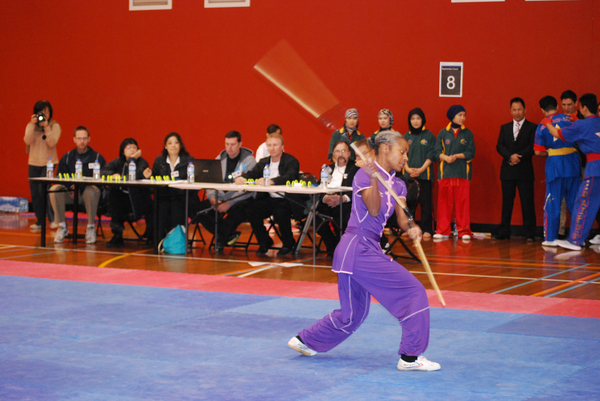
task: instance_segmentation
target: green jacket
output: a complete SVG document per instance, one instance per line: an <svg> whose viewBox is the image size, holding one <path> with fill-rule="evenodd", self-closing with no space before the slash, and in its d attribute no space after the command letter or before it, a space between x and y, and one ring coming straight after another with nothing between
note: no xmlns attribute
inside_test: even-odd
<svg viewBox="0 0 600 401"><path fill-rule="evenodd" d="M472 174L472 169L471 162L475 155L475 146L473 133L464 126L460 127L459 131L455 137L450 123L448 126L441 130L438 135L436 140L435 153L436 157L439 162L438 171L438 180L449 178L461 178L471 180ZM440 160L439 156L443 153L448 156L463 153L466 159L458 159L453 163L448 163Z"/></svg>
<svg viewBox="0 0 600 401"><path fill-rule="evenodd" d="M433 164L437 161L437 155L435 151L435 144L436 139L433 133L427 129L425 129L418 134L411 134L410 131L404 134L404 138L408 141L409 145L408 158L408 166L412 168L420 168L427 159L431 159L432 163L417 179L422 180L434 180ZM412 178L408 172L404 172L404 178Z"/></svg>
<svg viewBox="0 0 600 401"><path fill-rule="evenodd" d="M332 134L329 147L328 159L331 160L333 153L333 149L336 143L342 140L348 143L348 138L345 134L345 128L343 127ZM357 129L352 135L349 144L366 138L362 135ZM356 156L354 150L350 147L350 160L355 160Z"/></svg>

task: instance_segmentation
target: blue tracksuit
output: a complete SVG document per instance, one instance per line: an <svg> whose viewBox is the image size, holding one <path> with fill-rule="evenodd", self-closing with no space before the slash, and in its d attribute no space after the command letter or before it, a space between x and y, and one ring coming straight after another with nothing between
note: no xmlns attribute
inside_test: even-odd
<svg viewBox="0 0 600 401"><path fill-rule="evenodd" d="M585 241L590 231L597 213L600 207L600 118L596 115L592 115L584 119L575 121L573 124L561 130L560 135L564 141L577 141L582 152L586 154L588 160L584 174L584 179L580 186L576 199L572 213L571 229L569 241L574 244L578 245L582 245Z"/></svg>
<svg viewBox="0 0 600 401"><path fill-rule="evenodd" d="M565 197L568 209L571 214L580 182L581 169L579 156L573 143L555 139L545 126L539 125L536 131L534 146L534 151L548 151L545 170L546 186L547 187L544 208L544 229L546 241L553 241L557 239L560 220L561 201ZM572 124L567 115L563 114L553 114L548 116L556 128L563 128Z"/></svg>

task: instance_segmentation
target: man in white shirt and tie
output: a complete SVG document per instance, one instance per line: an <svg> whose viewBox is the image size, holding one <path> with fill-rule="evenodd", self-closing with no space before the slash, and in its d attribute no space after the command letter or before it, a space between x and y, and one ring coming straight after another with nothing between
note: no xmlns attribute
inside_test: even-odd
<svg viewBox="0 0 600 401"><path fill-rule="evenodd" d="M535 238L536 224L534 197L534 173L532 159L534 152L534 142L537 125L525 119L525 103L523 99L517 97L510 100L510 111L514 120L501 126L496 150L503 157L500 174L500 178L502 185L502 218L500 226L493 237L500 240L509 239L511 235L511 223L513 207L517 189L519 193L522 211L524 231L523 235L527 238L527 242L533 242Z"/></svg>

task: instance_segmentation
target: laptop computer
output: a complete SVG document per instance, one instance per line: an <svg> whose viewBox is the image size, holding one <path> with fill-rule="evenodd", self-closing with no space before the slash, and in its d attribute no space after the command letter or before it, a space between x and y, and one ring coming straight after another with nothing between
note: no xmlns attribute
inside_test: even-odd
<svg viewBox="0 0 600 401"><path fill-rule="evenodd" d="M192 161L195 168L195 182L223 183L222 175L221 162L220 160L212 159L196 159Z"/></svg>

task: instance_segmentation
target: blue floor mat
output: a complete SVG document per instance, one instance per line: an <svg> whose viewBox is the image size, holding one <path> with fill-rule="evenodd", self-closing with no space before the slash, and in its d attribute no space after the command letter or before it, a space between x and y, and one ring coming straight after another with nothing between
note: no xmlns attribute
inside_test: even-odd
<svg viewBox="0 0 600 401"><path fill-rule="evenodd" d="M380 304L372 304L371 313L359 330L346 341L329 352L310 358L301 355L286 346L287 340L340 305L337 301L237 294L1 276L0 281L0 400L365 400L384 399L407 400L583 400L600 399L600 320L580 318L433 308L431 312L431 337L426 356L442 365L439 372L401 372L396 369L401 327Z"/></svg>

